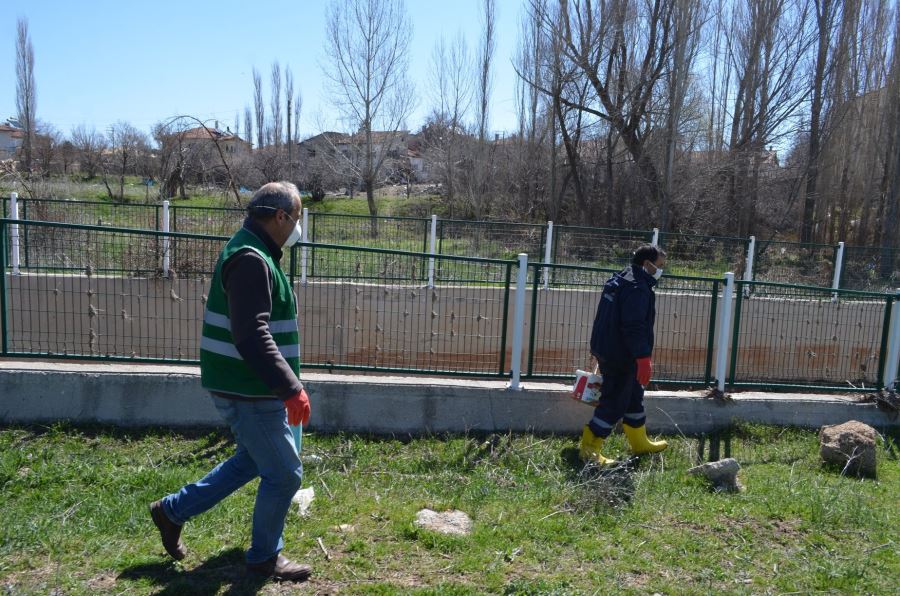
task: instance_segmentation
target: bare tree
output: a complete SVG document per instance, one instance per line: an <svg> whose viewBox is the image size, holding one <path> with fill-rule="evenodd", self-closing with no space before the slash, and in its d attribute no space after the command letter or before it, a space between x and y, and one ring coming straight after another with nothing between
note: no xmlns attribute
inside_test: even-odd
<svg viewBox="0 0 900 596"><path fill-rule="evenodd" d="M293 141L296 146L300 141L299 121L303 104L301 92L298 90L294 101L293 116L294 120L293 131L294 136Z"/></svg>
<svg viewBox="0 0 900 596"><path fill-rule="evenodd" d="M94 178L101 169L102 165L102 154L107 146L106 138L94 128L87 129L86 125L82 124L73 129L71 136L71 141L77 153L80 171L88 180Z"/></svg>
<svg viewBox="0 0 900 596"><path fill-rule="evenodd" d="M769 144L794 132L800 106L805 102L810 90L798 67L813 40L806 22L809 17L807 0L745 0L736 6L738 13L731 59L737 85L732 114L729 148L731 153L727 192L732 210L735 214L733 231L743 237L754 233L759 197L760 170Z"/></svg>
<svg viewBox="0 0 900 596"><path fill-rule="evenodd" d="M693 66L699 50L700 34L702 30L703 8L700 0L675 0L673 15L673 50L669 56L667 93L666 136L665 158L659 220L659 228L665 230L669 228L670 221L669 216L670 205L673 199L675 182L675 155L682 124L681 120Z"/></svg>
<svg viewBox="0 0 900 596"><path fill-rule="evenodd" d="M814 219L818 177L820 144L822 135L821 126L826 73L836 13L840 10L839 0L814 0L815 10L815 21L817 37L817 48L815 64L812 76L812 101L810 115L810 128L808 144L808 161L801 233L801 242L811 242Z"/></svg>
<svg viewBox="0 0 900 596"><path fill-rule="evenodd" d="M271 72L271 88L270 106L272 117L272 141L276 148L276 153L282 142L282 122L281 99L281 88L282 84L280 67L277 61L272 63Z"/></svg>
<svg viewBox="0 0 900 596"><path fill-rule="evenodd" d="M62 140L61 134L51 125L38 122L34 141L33 158L42 176L47 177L53 173L55 163L59 157Z"/></svg>
<svg viewBox="0 0 900 596"><path fill-rule="evenodd" d="M489 116L489 107L492 88L492 76L491 67L496 44L495 33L495 0L483 0L483 31L478 51L478 62L477 66L478 84L476 91L477 97L477 112L478 140L483 143L486 139Z"/></svg>
<svg viewBox="0 0 900 596"><path fill-rule="evenodd" d="M260 73L254 67L252 71L254 94L254 110L257 140L257 149L262 149L265 145L266 126L265 117L265 110L263 97L262 82Z"/></svg>
<svg viewBox="0 0 900 596"><path fill-rule="evenodd" d="M496 43L495 16L495 0L483 0L482 7L483 28L479 43L477 61L475 67L478 84L475 90L476 100L476 121L478 142L473 158L471 179L469 187L470 201L474 209L476 217L482 217L490 208L490 197L486 187L491 165L491 149L488 144L489 111L492 88L492 64Z"/></svg>
<svg viewBox="0 0 900 596"><path fill-rule="evenodd" d="M129 164L134 165L138 158L140 152L147 147L147 136L128 122L120 121L111 126L108 136L114 162L119 175L119 187L118 200L124 200L124 180L128 170Z"/></svg>
<svg viewBox="0 0 900 596"><path fill-rule="evenodd" d="M244 111L244 139L249 143L253 143L253 123L251 111L249 106L245 106Z"/></svg>
<svg viewBox="0 0 900 596"><path fill-rule="evenodd" d="M36 91L34 73L34 51L30 37L27 19L21 17L17 23L16 54L16 106L20 123L24 129L25 134L23 145L26 172L30 172L32 165L32 156L36 124Z"/></svg>
<svg viewBox="0 0 900 596"><path fill-rule="evenodd" d="M449 46L443 37L436 44L432 53L431 86L434 104L432 120L436 128L435 133L428 138L427 148L435 159L438 177L442 183L450 217L453 213L457 172L463 137L465 133L465 119L469 110L472 96L472 87L470 73L470 59L465 38L460 32Z"/></svg>
<svg viewBox="0 0 900 596"><path fill-rule="evenodd" d="M294 89L293 75L288 65L285 69L285 94L286 116L286 141L288 149L288 160L289 180L293 180L293 151L292 116Z"/></svg>
<svg viewBox="0 0 900 596"><path fill-rule="evenodd" d="M403 0L335 0L328 8L326 49L329 65L322 70L331 83L332 94L349 128L356 133L354 140L362 154L358 172L366 191L369 212L372 216L372 233L377 236L377 206L374 199L374 190L385 162L401 140L400 130L413 105L412 87L407 78L408 58L412 29Z"/></svg>

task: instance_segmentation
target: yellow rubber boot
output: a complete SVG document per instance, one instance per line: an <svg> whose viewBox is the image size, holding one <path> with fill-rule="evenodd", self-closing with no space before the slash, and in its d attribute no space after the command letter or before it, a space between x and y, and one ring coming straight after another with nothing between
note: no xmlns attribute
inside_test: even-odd
<svg viewBox="0 0 900 596"><path fill-rule="evenodd" d="M645 425L636 428L624 423L623 424L623 429L629 444L632 450L635 454L640 454L657 453L665 450L668 446L667 442L663 440L657 441L652 441L648 438Z"/></svg>
<svg viewBox="0 0 900 596"><path fill-rule="evenodd" d="M601 452L602 446L604 442L604 438L595 436L587 425L583 429L580 445L579 453L582 460L587 463L590 462L600 465L607 465L616 463L614 460L604 457Z"/></svg>

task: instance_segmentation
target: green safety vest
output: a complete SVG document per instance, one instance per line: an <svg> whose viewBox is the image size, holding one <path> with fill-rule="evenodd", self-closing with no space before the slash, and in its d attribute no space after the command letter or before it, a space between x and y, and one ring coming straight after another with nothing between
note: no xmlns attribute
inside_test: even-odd
<svg viewBox="0 0 900 596"><path fill-rule="evenodd" d="M294 372L299 376L300 352L296 302L290 283L278 264L269 253L263 241L247 229L241 228L227 243L217 261L206 305L200 345L201 384L207 390L249 397L274 397L272 392L244 361L234 344L231 332L227 296L222 285L221 276L223 264L232 256L241 250L250 249L259 254L267 264L274 280L272 291L272 310L269 323L269 329L280 352Z"/></svg>

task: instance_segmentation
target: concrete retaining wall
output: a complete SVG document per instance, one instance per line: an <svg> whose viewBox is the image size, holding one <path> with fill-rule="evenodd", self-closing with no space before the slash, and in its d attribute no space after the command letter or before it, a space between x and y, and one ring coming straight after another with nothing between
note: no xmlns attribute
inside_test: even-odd
<svg viewBox="0 0 900 596"><path fill-rule="evenodd" d="M312 402L311 430L326 432L355 432L385 434L411 434L477 431L527 431L578 434L593 410L568 398L568 387L559 384L527 383L523 392L510 392L502 382L453 380L429 378L354 376L310 374L304 376ZM7 424L69 420L81 423L95 422L128 426L217 426L222 424L207 394L199 386L199 370L192 367L138 366L0 361L0 422ZM734 420L815 428L854 419L881 428L899 424L872 404L856 404L854 399L834 396L746 393L736 394L731 402L717 403L696 392L649 392L645 402L649 427L653 432L694 434L723 428Z"/></svg>

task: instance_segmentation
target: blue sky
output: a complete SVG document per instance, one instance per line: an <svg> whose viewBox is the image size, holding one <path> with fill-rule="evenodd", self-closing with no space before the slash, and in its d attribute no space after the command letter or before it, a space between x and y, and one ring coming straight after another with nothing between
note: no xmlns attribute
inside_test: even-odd
<svg viewBox="0 0 900 596"><path fill-rule="evenodd" d="M324 29L326 0L202 0L137 0L0 0L0 119L15 114L15 35L17 18L27 17L34 47L38 118L67 134L81 122L104 130L112 123L123 119L144 130L171 115L190 114L206 119L219 119L221 127L233 126L234 116L252 101L251 69L255 66L262 72L267 103L270 63L289 64L304 102L300 129L308 135L318 132L321 122L333 127L334 118L320 66L324 61ZM407 125L417 130L429 109L427 86L433 45L442 34L449 39L461 31L474 50L481 28L480 0L405 0L414 27L409 75L417 87L418 105ZM515 129L514 102L515 74L510 63L517 43L522 0L496 0L497 36L490 128L496 131Z"/></svg>

